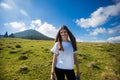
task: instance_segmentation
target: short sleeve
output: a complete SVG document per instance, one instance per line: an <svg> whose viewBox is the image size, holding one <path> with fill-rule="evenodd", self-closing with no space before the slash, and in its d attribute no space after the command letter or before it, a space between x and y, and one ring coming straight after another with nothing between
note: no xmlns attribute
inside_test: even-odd
<svg viewBox="0 0 120 80"><path fill-rule="evenodd" d="M78 50L77 50L73 52L74 54L78 53Z"/></svg>
<svg viewBox="0 0 120 80"><path fill-rule="evenodd" d="M51 51L52 52L55 54L58 54L59 50L58 52L58 42L56 42L52 48Z"/></svg>

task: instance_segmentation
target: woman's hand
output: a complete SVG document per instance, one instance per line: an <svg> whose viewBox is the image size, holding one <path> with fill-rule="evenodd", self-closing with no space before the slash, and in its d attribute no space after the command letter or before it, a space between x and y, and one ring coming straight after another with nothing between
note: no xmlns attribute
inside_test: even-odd
<svg viewBox="0 0 120 80"><path fill-rule="evenodd" d="M51 74L50 80L54 80L55 76L54 78L54 74Z"/></svg>
<svg viewBox="0 0 120 80"><path fill-rule="evenodd" d="M77 70L76 75L79 76L80 76L80 71L79 67L78 62L77 54L74 54L74 59L76 66Z"/></svg>
<svg viewBox="0 0 120 80"><path fill-rule="evenodd" d="M76 72L77 76L81 77L80 76L80 71L78 71Z"/></svg>

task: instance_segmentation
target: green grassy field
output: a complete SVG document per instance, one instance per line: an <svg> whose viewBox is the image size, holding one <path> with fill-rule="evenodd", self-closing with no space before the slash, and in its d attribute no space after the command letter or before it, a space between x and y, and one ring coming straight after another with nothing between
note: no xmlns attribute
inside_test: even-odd
<svg viewBox="0 0 120 80"><path fill-rule="evenodd" d="M0 38L0 80L50 80L50 73L51 69L52 59L53 54L50 51L54 43L54 41L42 40L28 40L24 39L8 38ZM120 44L116 43L93 43L78 42L77 45L79 50L78 57L79 61L79 65L81 72L81 80L120 80ZM75 70L76 72L76 69Z"/></svg>

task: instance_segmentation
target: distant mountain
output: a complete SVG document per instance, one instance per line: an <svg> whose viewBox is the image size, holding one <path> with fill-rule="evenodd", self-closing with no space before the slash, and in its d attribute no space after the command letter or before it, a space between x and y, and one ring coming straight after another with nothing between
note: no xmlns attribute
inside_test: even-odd
<svg viewBox="0 0 120 80"><path fill-rule="evenodd" d="M28 29L30 30L21 31L23 32L14 33L14 36L18 38L30 39L41 40L53 40L53 38L48 37L37 31L32 29Z"/></svg>

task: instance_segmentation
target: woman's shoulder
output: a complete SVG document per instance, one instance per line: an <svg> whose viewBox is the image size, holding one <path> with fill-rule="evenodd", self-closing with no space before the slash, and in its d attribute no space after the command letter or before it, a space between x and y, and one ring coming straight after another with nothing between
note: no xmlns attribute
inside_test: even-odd
<svg viewBox="0 0 120 80"><path fill-rule="evenodd" d="M58 42L55 42L55 45L58 45Z"/></svg>
<svg viewBox="0 0 120 80"><path fill-rule="evenodd" d="M58 44L58 42L55 42L55 44Z"/></svg>

